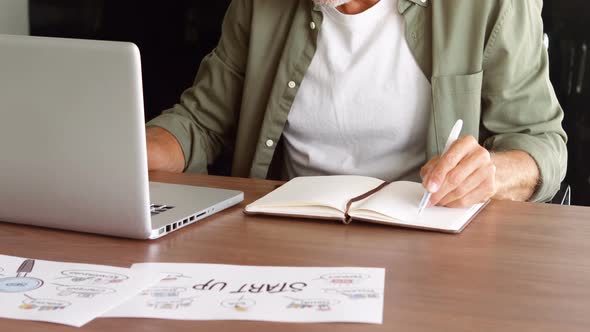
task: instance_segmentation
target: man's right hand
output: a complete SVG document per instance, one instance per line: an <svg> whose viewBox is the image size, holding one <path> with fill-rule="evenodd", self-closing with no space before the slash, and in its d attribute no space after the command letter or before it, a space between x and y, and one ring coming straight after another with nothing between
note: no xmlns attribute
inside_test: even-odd
<svg viewBox="0 0 590 332"><path fill-rule="evenodd" d="M176 173L182 173L184 169L185 161L183 152L180 145L174 136L169 132L164 129L157 127L148 127L146 131L147 152L148 158L148 171L162 171Z"/></svg>

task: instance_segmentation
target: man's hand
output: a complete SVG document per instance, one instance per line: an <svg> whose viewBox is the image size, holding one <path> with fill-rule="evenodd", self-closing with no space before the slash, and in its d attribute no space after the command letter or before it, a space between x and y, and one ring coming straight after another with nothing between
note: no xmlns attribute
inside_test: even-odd
<svg viewBox="0 0 590 332"><path fill-rule="evenodd" d="M153 171L163 171L177 173L183 172L185 163L184 155L180 145L173 135L164 129L157 127L151 127L146 129L146 136L148 160L148 170Z"/></svg>
<svg viewBox="0 0 590 332"><path fill-rule="evenodd" d="M466 207L486 201L492 198L525 201L533 195L539 179L539 170L534 160L525 151L510 151L492 154L480 145L474 137L468 136L456 141L446 153L441 156L431 159L421 170L421 176L426 189L433 193L429 206Z"/></svg>

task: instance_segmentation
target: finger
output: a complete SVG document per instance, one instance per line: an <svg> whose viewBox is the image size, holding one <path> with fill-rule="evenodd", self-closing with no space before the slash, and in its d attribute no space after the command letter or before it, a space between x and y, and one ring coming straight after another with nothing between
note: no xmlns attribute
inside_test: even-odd
<svg viewBox="0 0 590 332"><path fill-rule="evenodd" d="M495 183L495 165L490 164L478 169L467 178L462 185L458 186L455 190L447 194L444 198L439 201L439 206L446 206L452 202L459 200L463 198L477 190L492 191ZM493 180L494 183L489 183L489 180Z"/></svg>
<svg viewBox="0 0 590 332"><path fill-rule="evenodd" d="M474 191L474 192L467 195L462 198L448 204L446 207L451 208L467 208L472 206L476 204L482 203L488 200L489 198L485 193L478 191Z"/></svg>
<svg viewBox="0 0 590 332"><path fill-rule="evenodd" d="M438 204L443 206L445 202L450 202L461 197L448 198L448 195L458 190L462 187L466 185L465 183L469 177L470 177L481 168L491 164L491 158L489 152L482 147L475 150L459 163L456 168L455 168L449 172L445 181L437 193L432 195L431 203L434 205ZM473 188L463 193L465 194L474 189Z"/></svg>
<svg viewBox="0 0 590 332"><path fill-rule="evenodd" d="M475 147L479 146L479 144L475 138L471 136L467 136L459 139L450 147L448 151L441 156L440 160L427 176L426 188L431 192L435 193L440 189L446 178L448 173L458 165Z"/></svg>
<svg viewBox="0 0 590 332"><path fill-rule="evenodd" d="M431 169L437 164L440 158L438 155L430 160L421 168L420 173L420 177L422 178L423 182L424 183L425 183L426 177L426 175L430 173Z"/></svg>
<svg viewBox="0 0 590 332"><path fill-rule="evenodd" d="M447 204L446 206L452 208L463 208L472 206L474 204L482 203L490 199L495 195L496 191L496 183L494 178L487 178L483 182L472 191L466 195L458 199ZM495 175L495 166L490 166L494 168L492 169Z"/></svg>

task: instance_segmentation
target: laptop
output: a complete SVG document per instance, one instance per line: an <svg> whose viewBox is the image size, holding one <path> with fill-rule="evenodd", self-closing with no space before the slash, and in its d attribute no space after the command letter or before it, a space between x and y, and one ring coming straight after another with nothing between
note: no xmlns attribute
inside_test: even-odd
<svg viewBox="0 0 590 332"><path fill-rule="evenodd" d="M238 191L150 182L148 176L140 56L139 50L134 44L128 43L0 35L0 221L139 239L155 239L188 226L204 218L237 204L243 200L243 193Z"/></svg>

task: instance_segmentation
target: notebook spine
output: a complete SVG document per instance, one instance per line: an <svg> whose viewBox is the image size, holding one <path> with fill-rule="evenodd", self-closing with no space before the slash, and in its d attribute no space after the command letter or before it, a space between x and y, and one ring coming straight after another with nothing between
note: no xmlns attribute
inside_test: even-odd
<svg viewBox="0 0 590 332"><path fill-rule="evenodd" d="M345 214L343 221L344 224L349 224L352 222L352 218L349 214L350 209L353 203L363 200L371 196L384 188L391 183L386 181L377 187L363 194L353 198L348 201L346 205Z"/></svg>

